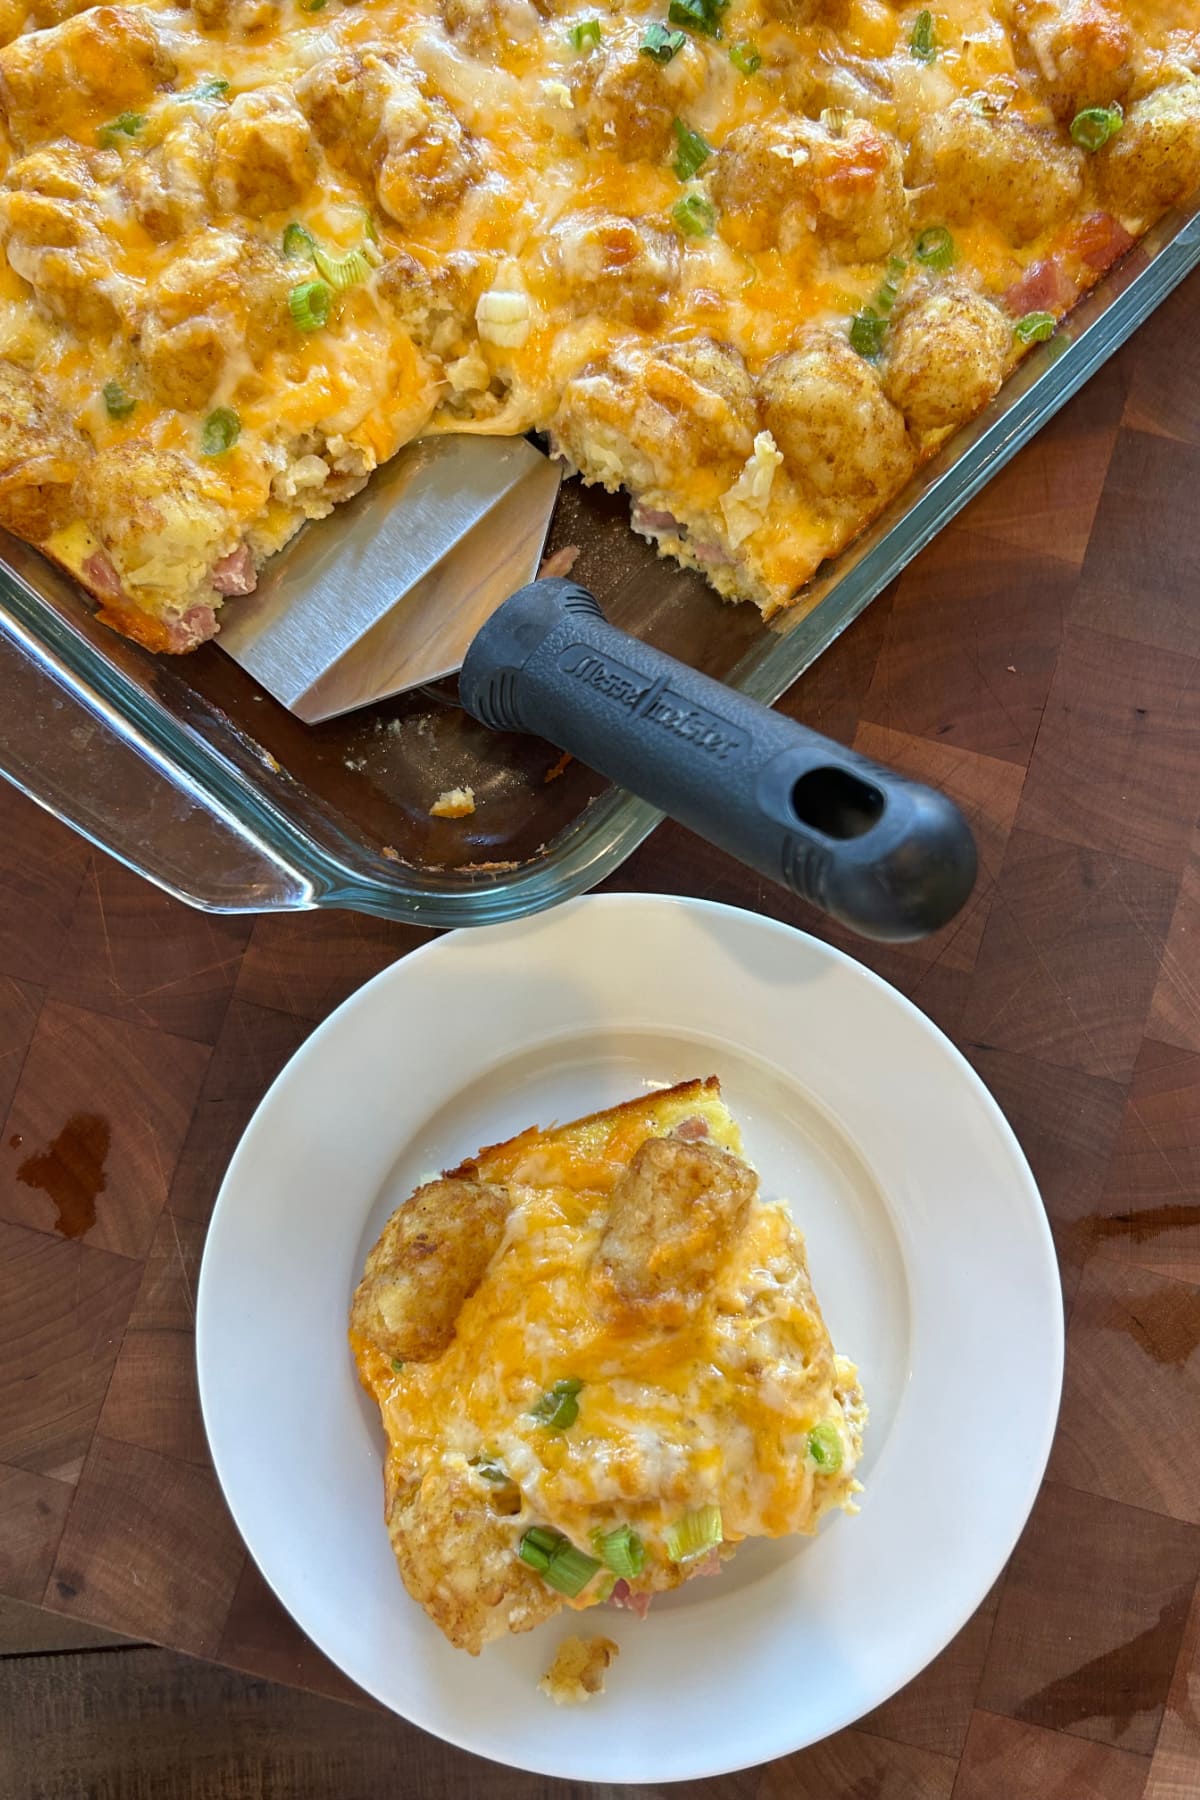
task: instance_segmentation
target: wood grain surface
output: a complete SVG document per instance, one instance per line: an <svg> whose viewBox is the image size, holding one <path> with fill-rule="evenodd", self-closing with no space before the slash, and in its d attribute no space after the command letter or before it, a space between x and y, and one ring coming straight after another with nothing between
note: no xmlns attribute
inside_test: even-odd
<svg viewBox="0 0 1200 1800"><path fill-rule="evenodd" d="M1194 277L790 693L786 711L949 790L968 812L982 851L977 894L949 929L919 946L865 947L677 827L660 828L609 885L708 896L784 918L842 945L900 987L960 1045L1005 1109L1029 1155L1055 1231L1069 1319L1062 1419L1046 1483L1008 1569L964 1633L907 1689L849 1731L770 1768L670 1792L704 1800L1195 1800L1200 1793L1200 494L1200 280ZM567 1789L479 1764L376 1712L302 1637L271 1598L228 1519L206 1452L193 1369L194 1294L207 1220L224 1165L265 1086L320 1019L362 981L424 940L420 931L338 912L223 921L166 900L5 788L0 809L0 1594L58 1614L29 1656L0 1663L0 1721L32 1708L40 1722L37 1752L0 1741L0 1790L52 1794L116 1792L140 1735L148 1793L539 1796ZM171 1786L169 1716L182 1717L213 1753L189 1786ZM95 1627L209 1658L189 1679L156 1650L90 1651ZM296 1774L317 1739L324 1732L328 1787ZM320 1696L277 1699L264 1720L264 1678ZM237 1757L252 1742L260 1759L256 1786Z"/></svg>

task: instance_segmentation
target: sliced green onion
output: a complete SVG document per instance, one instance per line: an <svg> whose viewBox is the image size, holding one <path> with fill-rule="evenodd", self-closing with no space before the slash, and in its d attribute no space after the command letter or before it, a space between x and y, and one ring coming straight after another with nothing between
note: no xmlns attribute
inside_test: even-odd
<svg viewBox="0 0 1200 1800"><path fill-rule="evenodd" d="M594 1598L597 1603L603 1603L611 1597L618 1578L612 1571L607 1569L601 1571L597 1577L595 1587L593 1591Z"/></svg>
<svg viewBox="0 0 1200 1800"><path fill-rule="evenodd" d="M291 316L298 329L307 334L320 329L328 322L333 291L324 280L314 280L297 285L289 292L288 303Z"/></svg>
<svg viewBox="0 0 1200 1800"><path fill-rule="evenodd" d="M240 435L241 425L238 414L229 407L219 407L210 413L204 421L201 434L201 450L204 455L215 457L228 451L237 441Z"/></svg>
<svg viewBox="0 0 1200 1800"><path fill-rule="evenodd" d="M288 256L305 256L311 259L316 246L314 237L302 224L293 221L288 224L283 232L282 245L283 253Z"/></svg>
<svg viewBox="0 0 1200 1800"><path fill-rule="evenodd" d="M102 147L113 148L119 145L122 138L131 139L139 133L146 123L146 116L135 112L123 112L114 120L100 128L97 139Z"/></svg>
<svg viewBox="0 0 1200 1800"><path fill-rule="evenodd" d="M314 245L312 255L314 264L335 293L342 292L367 279L371 272L371 264L365 252L360 249L353 249L339 257L330 256L320 245Z"/></svg>
<svg viewBox="0 0 1200 1800"><path fill-rule="evenodd" d="M188 97L203 100L213 100L222 98L229 90L230 84L227 79L219 77L210 77L202 79L189 93Z"/></svg>
<svg viewBox="0 0 1200 1800"><path fill-rule="evenodd" d="M1052 337L1056 329L1057 321L1054 315L1048 312L1030 312L1017 321L1014 327L1014 335L1023 346L1047 340Z"/></svg>
<svg viewBox="0 0 1200 1800"><path fill-rule="evenodd" d="M916 261L938 272L943 272L951 267L955 258L955 248L952 236L947 227L938 225L926 228L917 238L913 253Z"/></svg>
<svg viewBox="0 0 1200 1800"><path fill-rule="evenodd" d="M738 71L748 77L753 76L761 66L762 62L761 54L751 40L742 40L730 47L729 60Z"/></svg>
<svg viewBox="0 0 1200 1800"><path fill-rule="evenodd" d="M549 1566L551 1558L565 1540L560 1533L543 1527L531 1527L523 1535L518 1546L518 1554L521 1559L540 1573L545 1573Z"/></svg>
<svg viewBox="0 0 1200 1800"><path fill-rule="evenodd" d="M647 26L639 52L662 64L670 62L687 41L684 31L670 29L661 23L655 22Z"/></svg>
<svg viewBox="0 0 1200 1800"><path fill-rule="evenodd" d="M720 18L730 0L670 0L668 15L669 23L715 38L722 37Z"/></svg>
<svg viewBox="0 0 1200 1800"><path fill-rule="evenodd" d="M910 49L918 60L929 63L935 60L938 46L934 29L932 12L924 9L918 13L909 40Z"/></svg>
<svg viewBox="0 0 1200 1800"><path fill-rule="evenodd" d="M849 336L851 347L861 356L868 360L876 359L882 352L886 320L868 308L855 315L851 324Z"/></svg>
<svg viewBox="0 0 1200 1800"><path fill-rule="evenodd" d="M136 399L128 395L117 381L113 380L106 383L101 391L109 418L116 420L122 420L130 416L136 408L137 403Z"/></svg>
<svg viewBox="0 0 1200 1800"><path fill-rule="evenodd" d="M1091 107L1082 110L1075 115L1070 126L1070 135L1073 141L1085 151L1097 152L1123 127L1124 111L1118 102L1107 107Z"/></svg>
<svg viewBox="0 0 1200 1800"><path fill-rule="evenodd" d="M394 1372L399 1372L403 1370L405 1366L404 1360L393 1358L391 1361L391 1367Z"/></svg>
<svg viewBox="0 0 1200 1800"><path fill-rule="evenodd" d="M692 180L712 153L712 147L700 133L689 128L678 117L671 124L678 143L678 151L673 163L674 171L681 182Z"/></svg>
<svg viewBox="0 0 1200 1800"><path fill-rule="evenodd" d="M645 1546L639 1534L628 1524L624 1524L607 1533L597 1530L592 1533L592 1542L604 1565L618 1577L631 1580L640 1574L645 1562Z"/></svg>
<svg viewBox="0 0 1200 1800"><path fill-rule="evenodd" d="M843 1457L843 1447L841 1437L836 1426L828 1422L821 1422L809 1432L808 1454L818 1469L826 1473L834 1473L841 1468Z"/></svg>
<svg viewBox="0 0 1200 1800"><path fill-rule="evenodd" d="M569 40L575 50L580 51L600 45L602 34L600 19L592 18L580 22L571 27L569 34Z"/></svg>
<svg viewBox="0 0 1200 1800"><path fill-rule="evenodd" d="M518 1557L543 1576L546 1583L569 1598L576 1598L600 1567L599 1561L579 1550L562 1534L549 1528L532 1527L523 1534L518 1546Z"/></svg>
<svg viewBox="0 0 1200 1800"><path fill-rule="evenodd" d="M715 228L716 210L710 202L698 194L689 194L676 202L671 209L671 216L678 229L686 236L701 238L712 234Z"/></svg>
<svg viewBox="0 0 1200 1800"><path fill-rule="evenodd" d="M559 1547L551 1557L543 1575L547 1583L568 1598L576 1598L601 1566L598 1560L579 1550L564 1538Z"/></svg>
<svg viewBox="0 0 1200 1800"><path fill-rule="evenodd" d="M364 211L365 225L372 248L358 247L338 256L332 255L321 246L310 231L300 223L292 222L284 229L282 244L284 254L290 257L306 256L335 293L342 292L368 278L371 269L380 259L374 245L377 241L377 234L368 215Z"/></svg>
<svg viewBox="0 0 1200 1800"><path fill-rule="evenodd" d="M300 0L300 10L305 13L313 14L323 10L328 0Z"/></svg>
<svg viewBox="0 0 1200 1800"><path fill-rule="evenodd" d="M480 1456L470 1460L470 1465L482 1479L497 1485L508 1483L511 1477L500 1463L490 1456Z"/></svg>
<svg viewBox="0 0 1200 1800"><path fill-rule="evenodd" d="M371 211L365 206L361 206L355 209L362 215L365 233L369 241L373 244L379 244L379 234Z"/></svg>
<svg viewBox="0 0 1200 1800"><path fill-rule="evenodd" d="M891 257L888 263L884 280L876 294L874 305L885 317L891 313L899 293L900 284L907 267L905 260L898 257Z"/></svg>
<svg viewBox="0 0 1200 1800"><path fill-rule="evenodd" d="M669 1558L676 1563L688 1562L721 1544L723 1536L721 1509L715 1505L706 1505L685 1514L665 1531L665 1544Z"/></svg>
<svg viewBox="0 0 1200 1800"><path fill-rule="evenodd" d="M565 1430L575 1423L579 1410L577 1397L583 1386L582 1381L576 1378L567 1378L557 1381L552 1388L542 1396L531 1410L533 1417L548 1428Z"/></svg>

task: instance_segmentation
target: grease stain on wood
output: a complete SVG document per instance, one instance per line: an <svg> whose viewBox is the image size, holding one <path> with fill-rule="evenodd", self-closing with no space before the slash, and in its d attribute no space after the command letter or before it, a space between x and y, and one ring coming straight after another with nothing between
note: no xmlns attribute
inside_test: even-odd
<svg viewBox="0 0 1200 1800"><path fill-rule="evenodd" d="M1184 1626L1190 1595L1176 1597L1161 1608L1156 1622L1131 1639L1104 1652L1047 1685L1013 1710L1016 1718L1054 1730L1069 1730L1090 1719L1111 1718L1119 1740L1139 1714L1152 1712L1161 1706L1170 1680Z"/></svg>
<svg viewBox="0 0 1200 1800"><path fill-rule="evenodd" d="M73 1114L45 1151L26 1158L17 1168L17 1179L27 1186L46 1192L58 1210L53 1228L67 1238L81 1238L95 1225L97 1199L107 1186L105 1164L112 1139L109 1123L102 1115L87 1113Z"/></svg>
<svg viewBox="0 0 1200 1800"><path fill-rule="evenodd" d="M1200 1346L1200 1310L1197 1306L1194 1290L1180 1284L1178 1289L1144 1294L1122 1302L1108 1295L1081 1308L1080 1315L1090 1326L1127 1333L1152 1360L1161 1366L1185 1367Z"/></svg>
<svg viewBox="0 0 1200 1800"><path fill-rule="evenodd" d="M1092 1234L1100 1238L1126 1238L1135 1243L1143 1242L1163 1232L1200 1225L1200 1205L1194 1204L1171 1203L1139 1210L1097 1217L1091 1223Z"/></svg>

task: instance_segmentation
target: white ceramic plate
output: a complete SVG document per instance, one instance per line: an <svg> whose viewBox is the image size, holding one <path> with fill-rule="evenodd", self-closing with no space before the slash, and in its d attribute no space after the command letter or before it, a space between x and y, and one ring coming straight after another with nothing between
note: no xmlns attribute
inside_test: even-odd
<svg viewBox="0 0 1200 1800"><path fill-rule="evenodd" d="M655 897L590 897L527 922L444 936L382 973L332 1015L281 1073L251 1122L229 1169L212 1218L198 1295L197 1344L203 1411L217 1471L241 1533L276 1594L311 1638L363 1688L410 1720L469 1750L533 1771L594 1782L661 1781L710 1775L780 1757L854 1721L915 1675L965 1623L1000 1571L1030 1510L1050 1449L1062 1378L1062 1304L1050 1232L1028 1165L994 1101L948 1041L902 997L848 958L784 925L713 904ZM870 1406L861 1515L831 1519L815 1539L746 1545L717 1581L693 1584L657 1603L645 1622L611 1608L589 1618L621 1644L605 1695L580 1708L556 1708L535 1689L559 1639L578 1626L573 1614L470 1657L450 1647L401 1587L382 1522L381 1435L375 1408L358 1386L345 1339L348 1304L367 1251L389 1213L426 1174L532 1123L567 1119L666 1082L718 1072L768 1196L787 1196L808 1238L812 1276L836 1345L857 1360Z"/></svg>

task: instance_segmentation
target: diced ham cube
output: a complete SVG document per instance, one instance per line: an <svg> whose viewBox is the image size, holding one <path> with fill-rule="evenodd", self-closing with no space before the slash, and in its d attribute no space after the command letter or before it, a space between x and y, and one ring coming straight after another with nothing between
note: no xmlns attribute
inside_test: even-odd
<svg viewBox="0 0 1200 1800"><path fill-rule="evenodd" d="M1021 280L1008 289L1004 297L1006 306L1015 319L1019 319L1032 312L1050 312L1058 315L1067 309L1078 297L1078 287L1055 258L1035 261L1026 271Z"/></svg>
<svg viewBox="0 0 1200 1800"><path fill-rule="evenodd" d="M117 573L107 554L103 551L96 551L81 564L82 573L90 591L108 601L119 601L125 598Z"/></svg>
<svg viewBox="0 0 1200 1800"><path fill-rule="evenodd" d="M616 1582L610 1597L613 1605L621 1609L633 1611L638 1618L642 1619L646 1617L653 1595L641 1592L633 1592L626 1580L621 1579Z"/></svg>
<svg viewBox="0 0 1200 1800"><path fill-rule="evenodd" d="M669 511L648 507L639 502L632 509L631 522L634 530L644 534L651 534L662 531L677 533L680 528L676 519Z"/></svg>
<svg viewBox="0 0 1200 1800"><path fill-rule="evenodd" d="M179 620L171 622L168 628L169 641L168 648L173 653L186 653L216 635L217 623L214 608L208 605L198 604L187 609Z"/></svg>
<svg viewBox="0 0 1200 1800"><path fill-rule="evenodd" d="M211 572L212 585L224 596L240 596L253 592L257 582L257 573L251 552L247 545L242 544L217 562Z"/></svg>
<svg viewBox="0 0 1200 1800"><path fill-rule="evenodd" d="M1073 250L1088 267L1098 272L1104 272L1133 246L1135 239L1116 218L1106 212L1095 212L1084 218L1071 240Z"/></svg>

